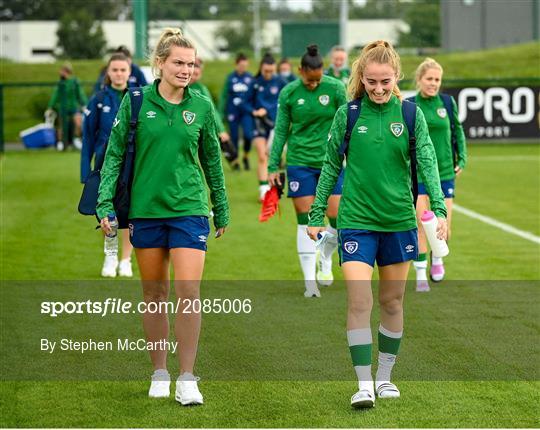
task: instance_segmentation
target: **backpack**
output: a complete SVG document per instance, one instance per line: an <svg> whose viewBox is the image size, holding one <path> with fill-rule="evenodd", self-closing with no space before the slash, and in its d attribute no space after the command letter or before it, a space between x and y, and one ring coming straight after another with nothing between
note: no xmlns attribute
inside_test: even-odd
<svg viewBox="0 0 540 430"><path fill-rule="evenodd" d="M113 198L113 204L118 222L121 229L128 227L128 218L130 203L130 195L132 180L132 175L135 156L135 145L138 116L142 105L143 97L143 93L140 87L129 88L129 93L131 104L131 116L129 124L129 130L127 142L127 146L117 183L116 192ZM83 190L78 207L78 211L84 215L95 215L98 220L96 209L101 179L100 171L104 161L106 150L104 150L99 158L95 162L95 168L90 174L85 182Z"/></svg>
<svg viewBox="0 0 540 430"><path fill-rule="evenodd" d="M451 142L453 157L454 167L457 167L458 156L457 141L457 137L455 129L454 116L452 97L448 94L443 93L439 93L445 109L447 112L450 123L451 135ZM415 103L415 95L406 99L407 100Z"/></svg>
<svg viewBox="0 0 540 430"><path fill-rule="evenodd" d="M418 195L417 166L416 147L415 125L416 121L416 104L408 100L403 100L402 105L402 115L408 131L409 137L409 150L411 173L411 190L413 197L413 201L415 208ZM362 98L358 98L347 103L347 124L344 139L339 149L339 154L345 156L347 155L352 132L354 126L360 115Z"/></svg>

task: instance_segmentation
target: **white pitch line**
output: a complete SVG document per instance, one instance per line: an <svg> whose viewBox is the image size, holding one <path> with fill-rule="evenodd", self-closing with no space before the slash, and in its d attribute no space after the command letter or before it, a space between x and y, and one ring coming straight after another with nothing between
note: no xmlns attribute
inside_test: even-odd
<svg viewBox="0 0 540 430"><path fill-rule="evenodd" d="M496 220L492 218L478 213L454 203L452 208L457 212L461 213L470 217L481 221L487 224L491 225L504 231L535 243L540 244L540 237L533 234L533 233L521 230L514 227L510 225Z"/></svg>

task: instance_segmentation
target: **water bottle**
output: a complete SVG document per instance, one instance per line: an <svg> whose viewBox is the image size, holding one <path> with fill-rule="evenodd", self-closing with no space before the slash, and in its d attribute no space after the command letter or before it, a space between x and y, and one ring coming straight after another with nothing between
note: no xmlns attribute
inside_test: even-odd
<svg viewBox="0 0 540 430"><path fill-rule="evenodd" d="M104 252L106 256L117 256L118 252L118 222L114 213L110 213L108 217L111 232L105 235L104 248Z"/></svg>
<svg viewBox="0 0 540 430"><path fill-rule="evenodd" d="M425 211L421 217L421 221L428 241L431 249L433 256L439 258L447 256L449 253L449 249L447 244L445 240L438 239L436 233L438 221L435 215L432 211Z"/></svg>

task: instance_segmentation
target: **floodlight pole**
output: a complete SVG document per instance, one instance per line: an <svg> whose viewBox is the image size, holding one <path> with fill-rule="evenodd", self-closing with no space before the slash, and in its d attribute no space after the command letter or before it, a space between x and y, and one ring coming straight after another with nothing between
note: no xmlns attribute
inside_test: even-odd
<svg viewBox="0 0 540 430"><path fill-rule="evenodd" d="M253 0L252 5L253 3L253 46L255 58L258 60L261 56L261 33L260 7L259 0Z"/></svg>
<svg viewBox="0 0 540 430"><path fill-rule="evenodd" d="M340 25L339 23L340 31L340 44L344 49L348 51L347 40L347 31L348 15L349 7L348 0L341 0L340 5Z"/></svg>
<svg viewBox="0 0 540 430"><path fill-rule="evenodd" d="M140 60L144 60L146 56L148 44L148 29L147 6L147 0L132 0L132 6L135 25L135 59Z"/></svg>

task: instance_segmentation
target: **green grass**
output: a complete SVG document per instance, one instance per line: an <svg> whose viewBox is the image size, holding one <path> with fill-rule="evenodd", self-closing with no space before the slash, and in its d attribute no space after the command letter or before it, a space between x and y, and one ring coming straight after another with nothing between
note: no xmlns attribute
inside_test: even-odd
<svg viewBox="0 0 540 430"><path fill-rule="evenodd" d="M540 423L538 369L539 322L537 314L540 246L455 212L450 257L445 260L449 279L426 295L415 294L410 284L405 301L406 333L395 374L403 395L398 401L378 401L374 411L351 411L348 401L355 388L345 340L345 290L341 281L323 292L322 300L307 300L302 297L302 281L295 248L295 220L290 200L281 202L281 215L264 224L258 223L257 183L254 172L226 173L233 220L223 239L210 241L202 297L252 298L253 312L243 316L205 314L197 368L206 402L202 408L182 408L172 400L150 401L146 396L150 363L145 353L89 354L66 353L49 355L38 351L39 337L104 338L143 336L138 315L109 317L67 316L54 319L38 313L40 301L116 297L138 302L141 296L138 281L97 281L102 260L102 238L93 219L76 214L76 205L80 194L78 154L47 151L8 152L1 160L0 255L1 288L0 293L1 348L0 427L538 427ZM479 145L469 147L470 163L458 181L456 202L480 213L540 235L539 147L531 145ZM174 358L170 357L171 372L178 373ZM378 324L378 311L374 310L372 328ZM338 267L335 278L343 279Z"/></svg>
<svg viewBox="0 0 540 430"><path fill-rule="evenodd" d="M498 78L512 78L539 79L540 43L534 42L513 46L475 52L443 54L433 56L444 66L446 80L465 79L477 79L485 85ZM52 90L53 86L4 88L4 118L5 138L7 142L17 142L20 131L41 121L43 113ZM56 82L61 63L23 64L0 61L0 82L7 83ZM215 99L219 97L225 77L232 69L232 61L210 61L205 64L203 81L209 88ZM75 73L81 81L89 83L84 87L89 95L103 63L97 60L79 60L73 62ZM402 59L402 66L405 79L410 80L414 77L414 70L425 57L421 56L404 55ZM513 82L507 82L508 85L523 84L523 79ZM252 62L250 69L255 73L257 65ZM294 66L298 65L300 59L292 59ZM404 88L412 88L411 84L407 83Z"/></svg>

